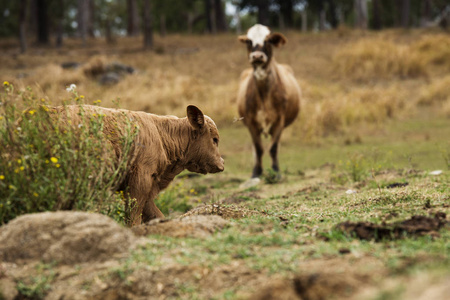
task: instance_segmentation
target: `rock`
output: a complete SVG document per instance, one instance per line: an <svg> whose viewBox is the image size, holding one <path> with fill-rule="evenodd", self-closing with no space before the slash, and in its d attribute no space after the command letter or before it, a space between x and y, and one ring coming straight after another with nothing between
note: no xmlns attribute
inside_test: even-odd
<svg viewBox="0 0 450 300"><path fill-rule="evenodd" d="M81 65L80 63L74 62L65 62L61 64L61 67L64 69L76 69L80 67Z"/></svg>
<svg viewBox="0 0 450 300"><path fill-rule="evenodd" d="M68 265L94 261L99 262L108 260L115 257L122 257L127 254L130 247L137 239L129 229L122 227L109 217L100 214L81 212L60 211L62 212L50 212L31 214L21 216L0 227L0 260L8 262L14 262L18 264L32 260L41 260L45 262L56 262Z"/></svg>
<svg viewBox="0 0 450 300"><path fill-rule="evenodd" d="M98 82L102 85L112 85L116 84L120 81L121 77L118 73L113 72L109 72L104 74L99 78Z"/></svg>

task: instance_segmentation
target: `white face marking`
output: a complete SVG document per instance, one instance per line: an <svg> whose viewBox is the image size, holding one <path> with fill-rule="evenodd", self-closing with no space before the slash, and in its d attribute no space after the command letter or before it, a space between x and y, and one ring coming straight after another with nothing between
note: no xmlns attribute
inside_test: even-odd
<svg viewBox="0 0 450 300"><path fill-rule="evenodd" d="M252 45L254 46L258 45L263 46L266 38L270 33L270 31L268 27L263 25L257 24L256 24L249 29L247 33L247 38L252 41Z"/></svg>
<svg viewBox="0 0 450 300"><path fill-rule="evenodd" d="M267 75L267 74L266 70L261 67L262 66L257 66L253 73L254 77L259 81L266 79Z"/></svg>

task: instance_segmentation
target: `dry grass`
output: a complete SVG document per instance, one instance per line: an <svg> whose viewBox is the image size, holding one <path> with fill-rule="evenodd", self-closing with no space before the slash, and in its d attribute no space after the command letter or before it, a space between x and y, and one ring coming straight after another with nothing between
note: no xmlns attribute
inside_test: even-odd
<svg viewBox="0 0 450 300"><path fill-rule="evenodd" d="M427 73L425 63L417 53L411 53L409 46L403 45L398 45L391 41L380 38L368 38L357 42L348 47L346 47L337 53L333 60L334 67L339 74L344 77L359 80L370 80L376 78L384 78L398 77L403 78L425 76Z"/></svg>
<svg viewBox="0 0 450 300"><path fill-rule="evenodd" d="M370 88L358 88L346 93L340 93L328 99L318 102L313 105L307 105L304 109L304 117L301 122L301 127L307 139L319 136L324 136L344 132L364 123L376 124L380 124L387 119L400 116L410 111L410 104L406 102L407 94L396 86L387 88L378 86Z"/></svg>
<svg viewBox="0 0 450 300"><path fill-rule="evenodd" d="M443 78L438 78L430 84L423 88L420 96L417 102L421 105L426 105L441 104L446 102L450 102L450 76L447 76Z"/></svg>
<svg viewBox="0 0 450 300"><path fill-rule="evenodd" d="M428 35L424 36L417 42L411 45L411 50L419 54L422 60L424 60L428 64L433 64L442 67L444 67L446 71L450 71L450 36L447 34L437 34L435 35Z"/></svg>
<svg viewBox="0 0 450 300"><path fill-rule="evenodd" d="M120 106L128 109L184 116L186 105L195 104L214 119L220 127L232 126L237 113L235 103L240 74L248 65L245 47L238 43L235 35L193 36L172 35L163 39L156 37L156 52L142 52L140 38L121 38L115 46L108 46L101 40L90 41L89 46L84 49L77 40L67 40L64 48L59 50L33 48L25 55L18 54L18 48L11 47L12 41L0 43L6 51L0 59L0 77L20 88L31 86L38 95L56 102L69 98L65 87L73 83L77 84L78 91L90 101L102 100L102 106L114 106L115 100L120 99ZM362 127L366 124L382 124L385 120L416 112L415 103L431 105L437 102L444 106L448 101L450 78L441 76L449 60L450 39L447 35L422 32L407 33L390 31L381 33L340 31L321 34L300 34L296 32L286 32L289 42L283 48L274 50L277 61L292 65L303 92L301 119L293 126L295 130L286 132L285 139L294 136L305 141ZM111 86L100 86L93 75L104 69L104 65L116 61L129 65L138 71L125 77L118 84ZM77 62L83 65L74 70L61 69L62 62Z"/></svg>

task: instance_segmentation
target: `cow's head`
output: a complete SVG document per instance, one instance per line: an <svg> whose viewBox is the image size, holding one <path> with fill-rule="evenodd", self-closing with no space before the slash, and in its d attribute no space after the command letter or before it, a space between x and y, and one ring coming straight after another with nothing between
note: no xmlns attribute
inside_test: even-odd
<svg viewBox="0 0 450 300"><path fill-rule="evenodd" d="M214 122L210 117L204 115L200 109L190 104L187 108L187 118L189 123L193 130L192 131L188 148L186 154L187 163L186 167L189 171L203 174L221 172L224 170L224 161L219 152L219 133L217 127Z"/></svg>
<svg viewBox="0 0 450 300"><path fill-rule="evenodd" d="M264 67L269 64L272 57L272 46L278 47L285 44L287 40L283 34L279 33L271 33L269 28L263 25L257 24L248 29L247 35L242 35L238 37L238 40L244 43L246 43L250 62L255 68L259 66Z"/></svg>

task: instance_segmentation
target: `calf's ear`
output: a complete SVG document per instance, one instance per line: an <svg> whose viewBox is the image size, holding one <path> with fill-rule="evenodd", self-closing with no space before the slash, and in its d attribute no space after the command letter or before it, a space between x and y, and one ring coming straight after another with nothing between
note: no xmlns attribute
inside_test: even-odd
<svg viewBox="0 0 450 300"><path fill-rule="evenodd" d="M247 43L248 40L249 42L249 40L246 35L242 35L238 36L238 41L242 42L243 43Z"/></svg>
<svg viewBox="0 0 450 300"><path fill-rule="evenodd" d="M202 112L200 109L193 105L189 105L187 108L187 117L192 127L197 130L202 128L203 127L205 122L203 113Z"/></svg>
<svg viewBox="0 0 450 300"><path fill-rule="evenodd" d="M268 41L276 47L278 47L287 43L287 39L283 34L279 33L273 33L269 35L267 39L268 39Z"/></svg>

